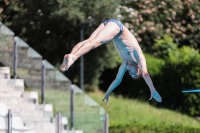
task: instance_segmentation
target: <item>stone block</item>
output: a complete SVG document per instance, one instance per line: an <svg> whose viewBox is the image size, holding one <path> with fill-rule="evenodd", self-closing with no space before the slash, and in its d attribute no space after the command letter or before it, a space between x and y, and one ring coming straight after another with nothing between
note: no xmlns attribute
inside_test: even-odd
<svg viewBox="0 0 200 133"><path fill-rule="evenodd" d="M23 99L24 99L29 102L34 104L38 104L38 92L34 91L30 91L32 92L24 92L22 95Z"/></svg>
<svg viewBox="0 0 200 133"><path fill-rule="evenodd" d="M55 133L55 124L53 123L40 123L42 122L38 123L34 122L35 123L31 122L27 122L26 125L28 127L31 129L35 129L37 131L38 130L42 131L40 130L45 130L46 132L49 131L51 133Z"/></svg>
<svg viewBox="0 0 200 133"><path fill-rule="evenodd" d="M83 133L83 131L81 130L77 130L71 131L73 130L67 130L66 133Z"/></svg>
<svg viewBox="0 0 200 133"><path fill-rule="evenodd" d="M44 116L47 117L53 117L53 105L51 104L45 104L44 107Z"/></svg>
<svg viewBox="0 0 200 133"><path fill-rule="evenodd" d="M0 88L0 92L7 93L11 93L15 96L21 96L22 92L23 94L24 88L24 80L20 79L0 79L0 84L1 84Z"/></svg>
<svg viewBox="0 0 200 133"><path fill-rule="evenodd" d="M6 79L10 79L10 68L8 67L0 67L0 78Z"/></svg>

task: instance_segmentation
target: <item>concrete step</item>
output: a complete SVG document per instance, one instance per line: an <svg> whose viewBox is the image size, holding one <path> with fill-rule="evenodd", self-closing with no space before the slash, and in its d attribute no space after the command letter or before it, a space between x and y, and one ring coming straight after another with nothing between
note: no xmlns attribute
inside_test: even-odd
<svg viewBox="0 0 200 133"><path fill-rule="evenodd" d="M24 91L24 80L22 79L0 79L0 86L1 84L0 88L0 92L13 94L13 95L17 96L21 96L21 95Z"/></svg>
<svg viewBox="0 0 200 133"><path fill-rule="evenodd" d="M21 110L26 111L30 111L28 112L33 111L38 111L36 109L36 105L28 104L20 103L22 104L7 104L8 109L9 109L13 111L23 111Z"/></svg>
<svg viewBox="0 0 200 133"><path fill-rule="evenodd" d="M52 105L48 104L50 105L45 105L44 109L43 110L39 110L37 106L33 106L26 104L28 105L23 106L25 105L20 105L19 107L19 104L17 108L17 106L8 106L8 108L12 108L13 109L12 112L13 114L26 117L49 117L49 118L53 117L53 109Z"/></svg>
<svg viewBox="0 0 200 133"><path fill-rule="evenodd" d="M0 67L0 79L10 79L10 68L8 67Z"/></svg>
<svg viewBox="0 0 200 133"><path fill-rule="evenodd" d="M39 132L44 133L42 131L51 133L55 133L56 126L55 128L56 125L53 123L36 123L28 122L27 121L26 126L29 127L30 131L31 129L37 131L35 132Z"/></svg>
<svg viewBox="0 0 200 133"><path fill-rule="evenodd" d="M52 121L51 119L53 118L45 117L23 117L22 115L23 121L26 125L27 122L32 122L41 123L45 122L43 123L48 123Z"/></svg>
<svg viewBox="0 0 200 133"><path fill-rule="evenodd" d="M44 116L48 117L52 117L53 115L53 105L51 104L43 104L33 103L33 102L28 100L21 97L14 97L10 98L12 97L2 96L0 95L0 99L0 103L6 104L7 108L11 110L18 111L23 111L21 110L28 111L42 111ZM9 96L11 96L10 94ZM1 94L3 93L0 93Z"/></svg>
<svg viewBox="0 0 200 133"><path fill-rule="evenodd" d="M21 105L26 104L34 105L35 103L29 100L22 97L22 96L16 96L16 95L12 93L8 93L0 92L0 103L4 103L8 105L13 105L18 104L16 105L21 104L19 105L23 104ZM20 94L22 95L24 93Z"/></svg>
<svg viewBox="0 0 200 133"><path fill-rule="evenodd" d="M68 121L67 117L63 117L61 118L62 130L67 130L68 128ZM52 119L52 123L55 123L55 125L57 121L55 117L53 118Z"/></svg>
<svg viewBox="0 0 200 133"><path fill-rule="evenodd" d="M38 133L34 131L20 131L12 130L12 133ZM2 131L0 130L0 133L6 133L5 129L4 131Z"/></svg>
<svg viewBox="0 0 200 133"><path fill-rule="evenodd" d="M1 83L0 89L8 89L6 88L11 89L9 88L13 89L12 88L15 90L21 90L22 88L23 86L24 88L24 80L22 79L0 79L0 85Z"/></svg>
<svg viewBox="0 0 200 133"><path fill-rule="evenodd" d="M39 102L38 97L38 92L34 91L30 91L30 92L25 91L22 95L22 98L27 101L31 103L38 104L38 100Z"/></svg>
<svg viewBox="0 0 200 133"><path fill-rule="evenodd" d="M83 133L83 131L81 130L77 130L71 131L73 130L68 130L61 133Z"/></svg>
<svg viewBox="0 0 200 133"><path fill-rule="evenodd" d="M43 116L48 117L53 117L53 105L51 104L46 104L42 105L38 105L37 108L38 109L43 111Z"/></svg>
<svg viewBox="0 0 200 133"><path fill-rule="evenodd" d="M39 133L55 133L55 130L53 129L50 128L52 127L48 128L48 130L44 129L32 129Z"/></svg>
<svg viewBox="0 0 200 133"><path fill-rule="evenodd" d="M21 118L22 117L16 116L12 116L12 121L11 119L12 125L12 129L19 131L25 131L29 130L29 128L25 126Z"/></svg>
<svg viewBox="0 0 200 133"><path fill-rule="evenodd" d="M40 118L44 116L43 113L43 111L37 111L23 110L12 110L12 114L13 116L17 116L29 118L36 117L40 117Z"/></svg>
<svg viewBox="0 0 200 133"><path fill-rule="evenodd" d="M12 117L12 133L35 133L29 130L28 129L25 125L24 127L24 125L21 118L19 117ZM6 118L0 117L0 133L3 132L5 133L7 128L6 123Z"/></svg>
<svg viewBox="0 0 200 133"><path fill-rule="evenodd" d="M38 133L33 130L24 131L12 130L12 133Z"/></svg>
<svg viewBox="0 0 200 133"><path fill-rule="evenodd" d="M17 104L22 103L25 101L21 98L19 97L15 97L11 96L14 98L2 97L0 99L0 103L5 103L9 105L12 104Z"/></svg>
<svg viewBox="0 0 200 133"><path fill-rule="evenodd" d="M23 133L37 133L37 132L33 130L28 130L30 131L26 131Z"/></svg>
<svg viewBox="0 0 200 133"><path fill-rule="evenodd" d="M11 93L1 92L0 90L0 99L4 99L8 100L8 99L21 100L19 99L23 100L24 99L20 96L21 97L16 96ZM21 93L21 95L22 95L22 94Z"/></svg>
<svg viewBox="0 0 200 133"><path fill-rule="evenodd" d="M44 117L46 112L41 110L37 110L36 105L28 104L22 104L24 103L20 104L10 104L0 103L0 109L1 107L0 114L1 115L6 116L6 115L8 112L8 110L11 110L12 114L13 112L15 116L20 115L21 115L21 113L25 116L28 114L25 112L28 112L30 116L33 116L34 113L34 116L37 112L37 114L40 113L40 114L42 113Z"/></svg>

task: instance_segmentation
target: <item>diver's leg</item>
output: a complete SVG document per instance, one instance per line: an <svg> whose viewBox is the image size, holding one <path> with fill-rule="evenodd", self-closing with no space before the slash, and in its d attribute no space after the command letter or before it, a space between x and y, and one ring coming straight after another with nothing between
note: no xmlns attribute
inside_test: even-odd
<svg viewBox="0 0 200 133"><path fill-rule="evenodd" d="M107 41L112 39L119 33L120 29L117 24L113 23L114 22L110 22L105 25L103 24L101 24L100 27L104 26L101 30L93 32L93 33L90 37L89 41L86 41L75 50L71 50L73 51L69 54L64 56L64 58L63 62L61 66L61 70L64 71L66 71L74 62L77 59L82 55L83 55L90 51L90 50L95 48L101 45L101 42Z"/></svg>
<svg viewBox="0 0 200 133"><path fill-rule="evenodd" d="M63 62L60 68L61 68L62 71L66 71L68 69L67 64L74 64L73 63L76 59L73 55L72 53L76 52L74 51L78 51L78 50L82 45L86 43L92 39L94 39L94 38L97 34L104 26L103 22L102 24L100 24L98 28L93 32L89 38L81 42L80 42L74 46L70 54L66 54L64 57ZM68 62L69 60L69 63Z"/></svg>
<svg viewBox="0 0 200 133"><path fill-rule="evenodd" d="M80 42L74 46L74 47L71 52L72 53L78 50L83 44L88 42L90 39L94 39L97 34L104 26L103 22L102 24L100 24L98 28L91 34L89 38L81 42Z"/></svg>
<svg viewBox="0 0 200 133"><path fill-rule="evenodd" d="M72 53L77 50L85 43L90 40L88 39L86 40L85 40L81 42L80 42L74 46L71 52Z"/></svg>
<svg viewBox="0 0 200 133"><path fill-rule="evenodd" d="M76 57L74 58L78 58L82 55L85 54L91 50L100 46L102 43L103 42L110 40L111 40L119 33L120 29L118 25L112 22L108 22L105 26L105 27L101 29L93 39L91 39L87 42L82 45L78 50L73 52L74 53L70 53L72 54Z"/></svg>

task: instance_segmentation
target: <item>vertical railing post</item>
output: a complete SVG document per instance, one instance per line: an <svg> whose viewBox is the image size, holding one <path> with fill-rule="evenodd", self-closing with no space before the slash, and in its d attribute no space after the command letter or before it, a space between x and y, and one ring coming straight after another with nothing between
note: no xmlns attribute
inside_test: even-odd
<svg viewBox="0 0 200 133"><path fill-rule="evenodd" d="M71 130L74 130L74 91L72 85L70 88L71 91L70 96L70 126Z"/></svg>
<svg viewBox="0 0 200 133"><path fill-rule="evenodd" d="M17 37L14 37L14 42L13 55L13 78L16 79L17 77L17 66L18 58L17 45Z"/></svg>
<svg viewBox="0 0 200 133"><path fill-rule="evenodd" d="M62 133L62 116L59 112L58 116L59 114L59 130L60 132L58 133Z"/></svg>
<svg viewBox="0 0 200 133"><path fill-rule="evenodd" d="M83 54L80 58L80 86L83 91L84 91L84 56ZM89 19L91 20L88 20L80 24L80 41L82 42L84 39L84 29L83 29L85 25L90 24L88 23L92 23L96 20L93 19Z"/></svg>
<svg viewBox="0 0 200 133"><path fill-rule="evenodd" d="M83 54L80 58L80 86L83 91L84 91L84 58ZM80 31L80 41L82 42L84 39L84 33L83 26L82 24Z"/></svg>
<svg viewBox="0 0 200 133"><path fill-rule="evenodd" d="M59 114L56 114L56 133L59 133Z"/></svg>
<svg viewBox="0 0 200 133"><path fill-rule="evenodd" d="M62 133L62 121L61 123L62 119L62 115L59 113L57 114L56 115L56 133Z"/></svg>
<svg viewBox="0 0 200 133"><path fill-rule="evenodd" d="M109 133L108 126L108 114L105 114L104 117L104 132L102 133Z"/></svg>
<svg viewBox="0 0 200 133"><path fill-rule="evenodd" d="M45 86L46 74L45 61L46 60L42 60L42 71L41 78L42 76L41 87L41 96L42 104L45 104Z"/></svg>
<svg viewBox="0 0 200 133"><path fill-rule="evenodd" d="M10 110L8 110L7 119L7 133L12 133L12 115Z"/></svg>

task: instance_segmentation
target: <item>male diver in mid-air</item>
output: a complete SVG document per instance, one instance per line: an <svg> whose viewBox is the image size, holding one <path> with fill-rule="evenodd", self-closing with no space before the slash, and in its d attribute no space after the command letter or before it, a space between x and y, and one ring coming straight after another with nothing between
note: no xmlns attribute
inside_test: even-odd
<svg viewBox="0 0 200 133"><path fill-rule="evenodd" d="M162 102L162 98L156 90L153 84L150 76L148 72L146 64L146 60L140 47L136 39L133 35L120 21L113 19L109 19L100 24L98 28L93 32L89 38L75 45L70 54L65 54L63 62L61 66L61 69L63 72L69 69L70 66L81 56L85 54L91 50L96 48L110 41L111 40L113 40L114 45L119 54L123 61L119 69L116 77L109 87L102 101L106 100L106 105L108 105L109 97L110 93L119 85L127 69L133 79L138 79L141 77L143 77L149 88L151 93L150 100L153 98L158 102Z"/></svg>

